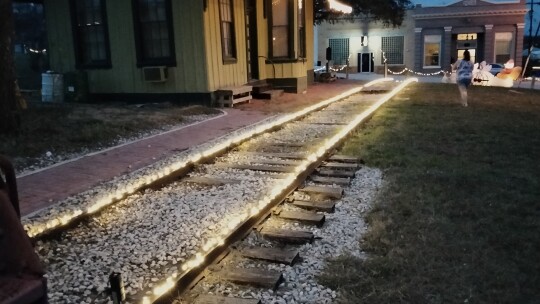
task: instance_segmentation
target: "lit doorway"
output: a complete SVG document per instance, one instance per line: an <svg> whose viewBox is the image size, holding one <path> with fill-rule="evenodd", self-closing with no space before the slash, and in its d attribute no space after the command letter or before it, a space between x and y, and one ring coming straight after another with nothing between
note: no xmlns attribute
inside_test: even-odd
<svg viewBox="0 0 540 304"><path fill-rule="evenodd" d="M369 73L374 71L374 58L373 53L358 53L358 72L363 73Z"/></svg>
<svg viewBox="0 0 540 304"><path fill-rule="evenodd" d="M461 59L463 58L463 54L465 50L469 50L471 58L471 62L475 63L476 61L476 51L478 47L478 34L476 33L463 33L457 35L457 59Z"/></svg>
<svg viewBox="0 0 540 304"><path fill-rule="evenodd" d="M470 53L471 61L472 63L476 63L476 49L468 49L469 53ZM458 49L458 55L457 59L461 59L463 58L463 54L466 49Z"/></svg>

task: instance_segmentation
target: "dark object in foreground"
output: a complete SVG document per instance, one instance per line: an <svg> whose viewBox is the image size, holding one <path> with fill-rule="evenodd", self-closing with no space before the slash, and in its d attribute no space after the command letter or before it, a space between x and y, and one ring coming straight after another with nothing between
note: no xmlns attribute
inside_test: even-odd
<svg viewBox="0 0 540 304"><path fill-rule="evenodd" d="M18 203L16 181L13 167L9 161L4 157L0 155L0 171L3 173L0 176L0 302L7 304L16 304L47 303L47 296L46 281L43 277L44 271L38 257L33 248L31 243L20 222L18 210Z"/></svg>

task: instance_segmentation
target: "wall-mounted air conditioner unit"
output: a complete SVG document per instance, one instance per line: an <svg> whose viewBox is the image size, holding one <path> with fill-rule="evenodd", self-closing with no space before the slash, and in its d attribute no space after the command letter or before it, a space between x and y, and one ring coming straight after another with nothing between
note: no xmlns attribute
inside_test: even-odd
<svg viewBox="0 0 540 304"><path fill-rule="evenodd" d="M143 70L143 78L145 82L164 82L167 80L168 76L168 71L167 67L163 66L157 66L153 67L143 67L142 72Z"/></svg>

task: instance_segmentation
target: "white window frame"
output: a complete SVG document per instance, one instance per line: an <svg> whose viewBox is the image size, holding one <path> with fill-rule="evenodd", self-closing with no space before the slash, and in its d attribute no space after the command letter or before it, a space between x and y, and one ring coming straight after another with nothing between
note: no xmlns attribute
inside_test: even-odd
<svg viewBox="0 0 540 304"><path fill-rule="evenodd" d="M424 36L423 49L423 53L422 60L423 68L441 68L441 61L442 39L442 35L426 35ZM426 65L426 46L429 44L438 44L438 64L436 65Z"/></svg>
<svg viewBox="0 0 540 304"><path fill-rule="evenodd" d="M506 62L497 62L497 54L498 56L497 50L497 46L498 42L508 42L509 50L509 58L514 58L513 54L514 52L513 48L514 34L513 32L496 32L495 35L493 49L494 47L493 54L493 62L500 63L504 64Z"/></svg>

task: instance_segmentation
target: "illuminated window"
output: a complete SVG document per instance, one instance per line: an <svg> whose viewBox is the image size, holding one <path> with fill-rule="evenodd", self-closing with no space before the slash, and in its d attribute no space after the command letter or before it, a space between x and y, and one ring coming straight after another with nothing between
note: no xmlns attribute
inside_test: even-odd
<svg viewBox="0 0 540 304"><path fill-rule="evenodd" d="M306 43L305 22L305 0L298 0L298 57L303 58L307 57L306 56Z"/></svg>
<svg viewBox="0 0 540 304"><path fill-rule="evenodd" d="M463 41L472 40L477 40L477 33L468 33L464 34L458 34L457 36L457 40Z"/></svg>
<svg viewBox="0 0 540 304"><path fill-rule="evenodd" d="M404 56L403 52L404 48L404 36L396 36L394 37L382 37L382 44L381 48L385 55L388 64L403 64L404 60ZM381 62L384 62L384 58L383 58Z"/></svg>
<svg viewBox="0 0 540 304"><path fill-rule="evenodd" d="M426 35L424 38L424 67L440 67L440 62L441 40L441 35Z"/></svg>
<svg viewBox="0 0 540 304"><path fill-rule="evenodd" d="M137 62L138 66L160 65L173 66L175 65L174 45L172 25L171 0L133 0L133 5L135 32L137 55Z"/></svg>
<svg viewBox="0 0 540 304"><path fill-rule="evenodd" d="M292 6L292 0L270 0L271 6L270 12L271 16L269 20L271 32L271 45L272 45L270 57L275 58L292 58L292 53L291 47L292 45L291 40L294 36L294 32L291 32L293 23Z"/></svg>
<svg viewBox="0 0 540 304"><path fill-rule="evenodd" d="M504 63L508 61L511 57L512 46L513 36L511 32L504 32L500 33L495 33L495 62L500 63Z"/></svg>
<svg viewBox="0 0 540 304"><path fill-rule="evenodd" d="M231 4L232 0L219 0L220 8L221 32L222 49L223 59L227 60L236 59L236 45L234 29L235 29L234 25L233 8Z"/></svg>
<svg viewBox="0 0 540 304"><path fill-rule="evenodd" d="M109 42L107 24L105 1L101 0L96 1L92 0L79 0L77 1L71 1L72 17L72 22L74 34L75 53L76 57L77 65L82 68L104 68L111 67Z"/></svg>

